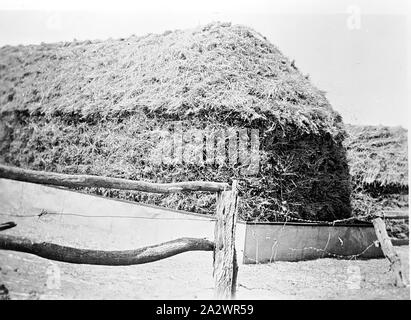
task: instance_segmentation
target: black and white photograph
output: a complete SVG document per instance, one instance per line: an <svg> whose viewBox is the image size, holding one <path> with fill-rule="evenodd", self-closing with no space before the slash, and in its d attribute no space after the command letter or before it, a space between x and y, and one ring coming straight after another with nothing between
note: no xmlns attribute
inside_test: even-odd
<svg viewBox="0 0 411 320"><path fill-rule="evenodd" d="M189 1L75 0L0 0L0 300L60 300L155 300L150 314L191 319L197 315L257 316L257 300L410 300L409 271L409 217L408 134L411 81L411 3L406 0L238 0ZM198 303L197 308L183 302L189 300Z"/></svg>

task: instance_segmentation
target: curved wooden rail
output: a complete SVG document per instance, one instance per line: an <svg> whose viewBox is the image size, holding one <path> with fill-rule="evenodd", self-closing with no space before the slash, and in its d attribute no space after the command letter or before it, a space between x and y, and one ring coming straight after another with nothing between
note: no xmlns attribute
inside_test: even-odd
<svg viewBox="0 0 411 320"><path fill-rule="evenodd" d="M192 191L201 191L218 192L231 189L228 183L198 181L169 183L154 183L117 178L105 177L89 175L73 175L40 171L31 170L8 166L0 164L0 178L10 179L34 183L68 187L97 187L139 191L157 193L172 193Z"/></svg>
<svg viewBox="0 0 411 320"><path fill-rule="evenodd" d="M149 263L176 255L188 251L214 251L214 242L205 239L187 238L182 238L156 245L149 246L133 250L115 251L108 251L74 248L46 242L37 242L26 238L9 235L0 235L0 249L18 251L33 254L47 259L77 264L105 265L114 266L122 266Z"/></svg>
<svg viewBox="0 0 411 320"><path fill-rule="evenodd" d="M16 226L16 223L12 222L6 222L4 223L0 223L0 231L6 230L12 228Z"/></svg>
<svg viewBox="0 0 411 320"><path fill-rule="evenodd" d="M213 258L215 289L215 296L219 299L229 299L235 296L238 269L235 247L235 233L238 210L238 182L234 180L231 187L226 183L197 181L172 183L164 184L88 175L72 175L22 169L0 164L0 178L4 178L33 183L69 187L98 187L158 193L171 193L191 191L202 191L217 192L217 201L215 235L215 243L205 239L183 238L134 250L114 251L108 251L73 248L46 242L37 242L26 238L9 235L0 235L0 249L25 252L52 260L78 264L106 265L115 266L141 264L160 260L181 253L189 251L214 251ZM7 223L2 226L3 230L13 227L14 223Z"/></svg>

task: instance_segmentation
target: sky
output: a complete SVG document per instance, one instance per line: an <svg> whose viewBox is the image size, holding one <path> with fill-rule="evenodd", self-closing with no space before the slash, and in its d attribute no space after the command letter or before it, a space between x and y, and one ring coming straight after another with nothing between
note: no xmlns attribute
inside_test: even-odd
<svg viewBox="0 0 411 320"><path fill-rule="evenodd" d="M308 74L315 85L325 92L334 109L340 113L346 123L395 126L399 125L408 128L411 74L410 47L411 24L408 18L410 10L407 0L276 0L231 1L215 0L202 1L184 0L153 0L141 2L128 0L102 0L98 1L74 0L69 1L37 0L0 0L0 45L33 44L58 41L117 38L150 33L161 33L167 30L191 28L214 21L221 21L246 25L260 32L279 48L285 55L294 60L296 65L304 74Z"/></svg>

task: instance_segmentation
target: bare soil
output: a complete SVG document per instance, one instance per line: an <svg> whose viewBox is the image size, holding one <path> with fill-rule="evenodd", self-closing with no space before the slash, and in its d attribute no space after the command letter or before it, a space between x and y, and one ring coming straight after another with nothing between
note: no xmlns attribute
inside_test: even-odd
<svg viewBox="0 0 411 320"><path fill-rule="evenodd" d="M189 252L156 262L147 264L121 267L79 265L55 262L25 253L0 250L0 287L3 298L18 299L213 299L212 252ZM394 280L389 268L387 259L355 260L320 259L311 261L295 262L276 262L271 264L249 265L239 265L237 299L410 299L409 288L398 288L393 285ZM41 223L31 224L20 221L17 227L1 233L23 235L38 238L40 233L47 238L51 237L42 226L53 228L54 242L68 244L64 239L72 238L71 245L78 247L87 247L111 249L118 248L115 237L96 234L97 230L93 230L94 241L90 241L90 231L67 228L57 223ZM409 278L409 246L395 247L402 259L408 280ZM8 296L3 292L8 291Z"/></svg>

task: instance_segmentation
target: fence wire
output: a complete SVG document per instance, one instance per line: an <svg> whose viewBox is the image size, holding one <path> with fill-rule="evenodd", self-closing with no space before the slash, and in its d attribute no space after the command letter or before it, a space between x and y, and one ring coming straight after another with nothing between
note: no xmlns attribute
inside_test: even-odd
<svg viewBox="0 0 411 320"><path fill-rule="evenodd" d="M38 214L20 214L0 212L0 216L6 216L22 218L39 218L50 215L61 216L72 216L88 218L111 218L134 219L158 220L178 220L199 221L205 221L214 222L216 219L210 215L210 218L205 219L201 218L185 218L151 217L136 216L126 215L88 215L76 213L64 212L57 212L43 211Z"/></svg>
<svg viewBox="0 0 411 320"><path fill-rule="evenodd" d="M211 215L209 217L189 218L148 217L131 215L89 215L77 213L67 212L53 212L44 210L37 214L18 214L6 212L0 212L0 216L6 216L22 218L40 218L44 216L51 215L61 215L82 217L89 218L111 218L134 219L159 220L176 220L199 221L216 221L215 217ZM378 217L385 219L394 219L389 216L381 215L370 214L360 217L352 217L330 221L318 220L313 220L305 219L283 215L284 219L283 221L274 221L280 223L296 222L324 224L332 226L349 222L354 222L352 221L363 223L370 224L370 221ZM262 221L244 221L247 223L258 223ZM406 218L397 217L396 219L401 220ZM164 208L165 210L168 208Z"/></svg>

